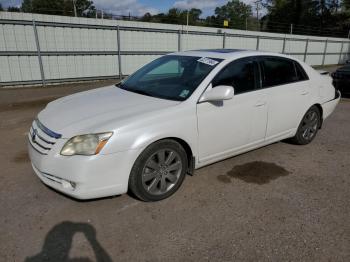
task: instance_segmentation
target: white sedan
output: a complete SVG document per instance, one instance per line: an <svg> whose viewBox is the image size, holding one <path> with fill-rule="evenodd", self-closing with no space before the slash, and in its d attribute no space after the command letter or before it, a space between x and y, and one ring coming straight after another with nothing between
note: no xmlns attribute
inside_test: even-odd
<svg viewBox="0 0 350 262"><path fill-rule="evenodd" d="M30 130L28 148L33 169L39 178L47 185L75 198L86 199L122 194L129 190L140 199L146 201L156 201L170 196L180 187L187 173L193 174L193 170L223 159L288 138L298 144L308 144L314 139L323 122L334 110L340 99L340 93L336 91L329 76L321 75L309 66L291 57L278 54L241 50L220 49L179 52L161 57L143 67L116 86L111 86L74 94L49 103L45 109L39 113Z"/></svg>

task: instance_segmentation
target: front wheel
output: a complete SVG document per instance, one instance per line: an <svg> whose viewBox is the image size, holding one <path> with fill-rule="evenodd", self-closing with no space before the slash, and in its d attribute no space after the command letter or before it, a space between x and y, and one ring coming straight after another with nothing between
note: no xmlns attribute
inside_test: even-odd
<svg viewBox="0 0 350 262"><path fill-rule="evenodd" d="M131 172L129 180L129 188L133 194L143 201L157 201L168 197L177 191L177 190L181 185L187 172L188 164L186 153L182 146L175 141L166 139L167 140L161 140L152 144L144 150L136 160Z"/></svg>
<svg viewBox="0 0 350 262"><path fill-rule="evenodd" d="M312 106L306 113L303 118L298 128L296 135L291 139L293 143L301 145L305 145L311 142L315 137L317 133L321 123L321 114L319 110L316 106Z"/></svg>

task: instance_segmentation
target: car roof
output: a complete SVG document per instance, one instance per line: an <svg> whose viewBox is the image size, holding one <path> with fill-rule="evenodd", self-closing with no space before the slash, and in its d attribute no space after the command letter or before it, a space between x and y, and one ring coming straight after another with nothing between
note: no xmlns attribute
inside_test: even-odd
<svg viewBox="0 0 350 262"><path fill-rule="evenodd" d="M295 60L294 58L289 56L278 53L267 52L261 51L252 50L238 49L203 49L199 50L196 50L182 51L170 54L173 55L193 56L204 57L217 58L226 60L226 59L230 60L240 58L252 56L260 56L264 55L273 56L283 57Z"/></svg>

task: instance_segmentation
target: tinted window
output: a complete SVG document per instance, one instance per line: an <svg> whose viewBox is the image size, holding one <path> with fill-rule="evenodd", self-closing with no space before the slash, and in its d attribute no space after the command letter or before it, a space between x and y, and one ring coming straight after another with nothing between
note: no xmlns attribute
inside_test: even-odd
<svg viewBox="0 0 350 262"><path fill-rule="evenodd" d="M298 81L298 79L293 61L291 60L276 58L266 58L261 61L263 72L263 79L262 83L263 87L267 87L272 86L281 85L293 82Z"/></svg>
<svg viewBox="0 0 350 262"><path fill-rule="evenodd" d="M295 66L298 79L300 81L308 80L309 79L306 73L299 63L295 62L294 61Z"/></svg>
<svg viewBox="0 0 350 262"><path fill-rule="evenodd" d="M167 77L176 76L180 75L183 71L184 67L180 64L178 60L171 60L169 61L168 61L155 68L146 74L149 79L153 77Z"/></svg>
<svg viewBox="0 0 350 262"><path fill-rule="evenodd" d="M214 79L212 83L213 87L220 85L228 85L233 86L236 94L242 93L254 90L256 86L255 75L255 62L247 60L242 61L235 61L225 67Z"/></svg>

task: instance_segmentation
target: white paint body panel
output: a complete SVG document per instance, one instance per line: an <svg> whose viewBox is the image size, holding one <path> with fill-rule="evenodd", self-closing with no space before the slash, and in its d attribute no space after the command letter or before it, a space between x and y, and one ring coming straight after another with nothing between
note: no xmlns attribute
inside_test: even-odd
<svg viewBox="0 0 350 262"><path fill-rule="evenodd" d="M335 99L335 91L328 76L322 76L306 64L299 62L304 68L310 79L302 82L258 90L242 94L236 95L231 99L216 103L205 102L198 103L201 96L206 90L215 76L225 65L239 58L265 55L287 57L282 55L250 51L243 51L231 53L221 53L205 51L192 51L176 53L181 55L220 58L224 60L212 70L188 99L182 102L173 101L145 96L126 91L112 86L75 94L52 102L38 115L38 119L48 128L63 135L46 155L41 155L29 144L28 149L35 172L44 183L64 193L76 198L87 199L127 193L129 175L134 162L146 147L158 140L166 138L177 138L188 144L192 151L196 168L290 137L294 136L303 115L312 105L317 104L322 107L324 120L333 112L340 98ZM98 155L90 156L61 156L60 151L67 140L76 135L103 132L114 131L113 135L106 145ZM67 181L75 182L77 188L70 187Z"/></svg>

